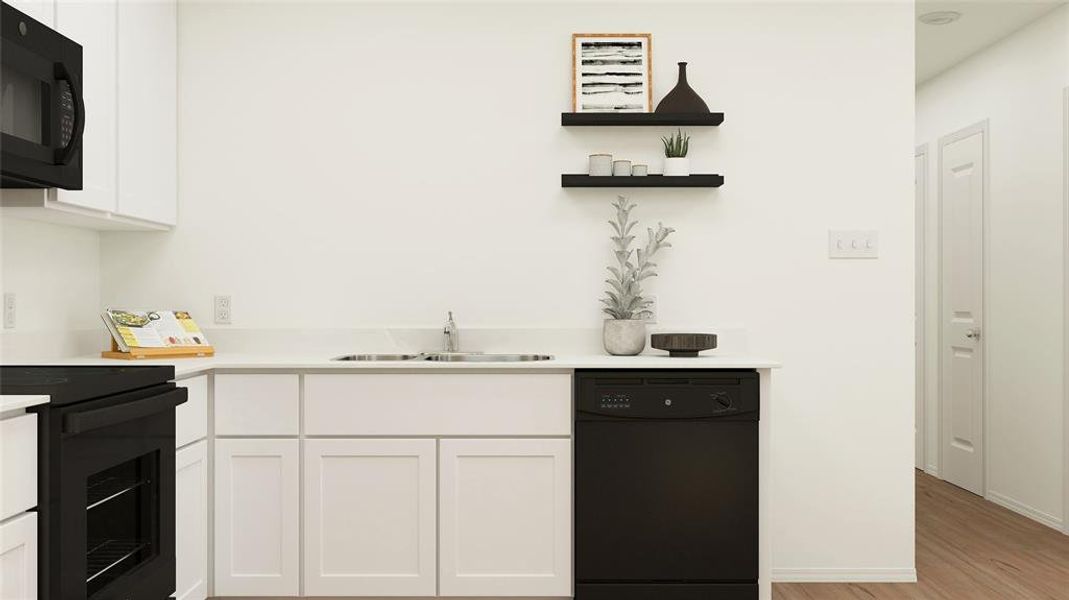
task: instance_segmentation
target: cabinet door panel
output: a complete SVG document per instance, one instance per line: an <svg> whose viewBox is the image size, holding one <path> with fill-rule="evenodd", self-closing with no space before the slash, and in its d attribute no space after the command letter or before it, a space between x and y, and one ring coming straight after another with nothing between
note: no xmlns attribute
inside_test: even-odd
<svg viewBox="0 0 1069 600"><path fill-rule="evenodd" d="M298 515L299 491L298 441L294 439L217 439L215 454L215 594L219 596L295 596L299 593Z"/></svg>
<svg viewBox="0 0 1069 600"><path fill-rule="evenodd" d="M176 452L176 600L206 600L208 588L208 475L207 442L203 440Z"/></svg>
<svg viewBox="0 0 1069 600"><path fill-rule="evenodd" d="M38 557L37 544L37 513L26 513L0 525L0 598L14 600L37 600L37 561Z"/></svg>
<svg viewBox="0 0 1069 600"><path fill-rule="evenodd" d="M38 423L36 414L26 414L0 421L0 472L4 478L0 487L0 521L34 508L37 504L38 468L38 440L37 435Z"/></svg>
<svg viewBox="0 0 1069 600"><path fill-rule="evenodd" d="M68 204L110 212L116 210L116 108L117 104L116 41L116 0L89 2L82 0L59 0L56 4L56 30L83 46L83 91L86 119L83 140L83 190L55 189L56 200Z"/></svg>
<svg viewBox="0 0 1069 600"><path fill-rule="evenodd" d="M440 596L571 596L571 454L570 439L479 439L475 440L442 440L440 446Z"/></svg>
<svg viewBox="0 0 1069 600"><path fill-rule="evenodd" d="M123 215L169 225L175 224L177 212L177 13L175 0L158 0L150 2L120 2L118 8L118 193L117 212Z"/></svg>
<svg viewBox="0 0 1069 600"><path fill-rule="evenodd" d="M390 439L367 439L363 440L306 440L305 445L305 594L311 596L434 596L436 591L435 571L436 485L436 442L432 440Z"/></svg>

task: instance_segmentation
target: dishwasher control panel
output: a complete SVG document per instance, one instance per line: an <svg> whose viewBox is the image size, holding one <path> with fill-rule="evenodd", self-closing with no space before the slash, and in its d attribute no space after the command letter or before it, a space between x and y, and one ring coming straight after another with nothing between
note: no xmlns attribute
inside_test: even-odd
<svg viewBox="0 0 1069 600"><path fill-rule="evenodd" d="M671 373L640 371L601 371L593 370L576 372L576 417L600 420L604 418L685 419L720 418L745 415L755 419L759 411L759 390L757 373L752 371L684 371Z"/></svg>

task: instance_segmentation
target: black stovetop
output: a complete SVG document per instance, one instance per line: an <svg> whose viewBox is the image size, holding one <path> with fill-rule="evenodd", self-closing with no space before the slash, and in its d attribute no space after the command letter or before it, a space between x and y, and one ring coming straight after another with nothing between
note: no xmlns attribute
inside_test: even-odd
<svg viewBox="0 0 1069 600"><path fill-rule="evenodd" d="M0 366L0 395L50 395L50 405L66 405L152 386L174 380L174 366Z"/></svg>

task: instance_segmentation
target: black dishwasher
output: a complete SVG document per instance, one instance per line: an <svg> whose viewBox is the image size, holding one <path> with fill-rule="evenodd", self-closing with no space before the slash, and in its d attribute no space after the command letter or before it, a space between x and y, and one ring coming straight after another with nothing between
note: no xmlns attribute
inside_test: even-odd
<svg viewBox="0 0 1069 600"><path fill-rule="evenodd" d="M758 425L760 404L758 374L751 370L679 370L645 371L583 370L575 375L575 600L756 600L758 592Z"/></svg>

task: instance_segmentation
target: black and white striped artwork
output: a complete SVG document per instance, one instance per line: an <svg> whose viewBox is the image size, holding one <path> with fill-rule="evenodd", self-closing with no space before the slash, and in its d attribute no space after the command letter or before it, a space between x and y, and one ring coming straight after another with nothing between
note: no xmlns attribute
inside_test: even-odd
<svg viewBox="0 0 1069 600"><path fill-rule="evenodd" d="M574 72L574 112L650 112L650 34L573 34Z"/></svg>

